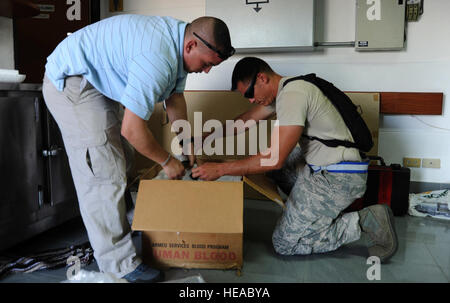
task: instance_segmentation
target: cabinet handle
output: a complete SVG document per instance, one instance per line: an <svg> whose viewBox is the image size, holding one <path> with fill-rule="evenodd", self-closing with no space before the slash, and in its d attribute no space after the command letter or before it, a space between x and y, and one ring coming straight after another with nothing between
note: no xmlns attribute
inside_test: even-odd
<svg viewBox="0 0 450 303"><path fill-rule="evenodd" d="M43 150L43 155L44 157L48 157L57 156L60 152L60 151L64 150L60 147L55 147L57 148L52 148L49 150Z"/></svg>
<svg viewBox="0 0 450 303"><path fill-rule="evenodd" d="M34 98L35 114L35 122L39 122L40 120L40 106L39 108L40 104L39 99L37 96L36 98Z"/></svg>
<svg viewBox="0 0 450 303"><path fill-rule="evenodd" d="M38 202L39 208L42 208L44 204L44 194L43 187L42 185L38 185Z"/></svg>

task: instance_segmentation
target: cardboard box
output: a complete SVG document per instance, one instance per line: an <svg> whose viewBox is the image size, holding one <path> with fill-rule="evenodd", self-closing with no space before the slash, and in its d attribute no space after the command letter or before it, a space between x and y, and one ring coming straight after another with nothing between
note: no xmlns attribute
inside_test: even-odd
<svg viewBox="0 0 450 303"><path fill-rule="evenodd" d="M154 167L143 174L139 186L132 229L142 231L142 249L144 262L158 267L170 267L224 269L241 268L243 264L242 250L243 246L243 213L244 187L248 187L283 207L283 202L277 191L276 185L263 175L255 175L243 177L242 181L191 181L169 180L150 180L159 170Z"/></svg>

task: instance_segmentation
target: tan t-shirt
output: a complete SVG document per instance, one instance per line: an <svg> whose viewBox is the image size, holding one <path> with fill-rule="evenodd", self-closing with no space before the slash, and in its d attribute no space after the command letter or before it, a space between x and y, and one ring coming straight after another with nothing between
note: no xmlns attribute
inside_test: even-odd
<svg viewBox="0 0 450 303"><path fill-rule="evenodd" d="M300 80L293 81L289 83L283 88L283 82L292 77L285 77L280 80L277 97L275 103L269 106L276 109L278 124L281 126L298 125L304 127L303 134L324 139L333 139L346 140L354 142L352 136L340 114L328 98L314 85L306 81ZM362 161L358 149L339 146L335 148L329 147L318 141L306 139L302 136L299 142L307 163L315 165L326 165L336 163L343 161Z"/></svg>

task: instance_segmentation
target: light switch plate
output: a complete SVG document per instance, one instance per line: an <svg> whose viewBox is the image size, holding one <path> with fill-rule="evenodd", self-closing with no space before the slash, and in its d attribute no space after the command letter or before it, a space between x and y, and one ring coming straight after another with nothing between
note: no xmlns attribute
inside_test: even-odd
<svg viewBox="0 0 450 303"><path fill-rule="evenodd" d="M431 159L425 158L423 159L422 160L422 167L425 168L440 168L440 159Z"/></svg>

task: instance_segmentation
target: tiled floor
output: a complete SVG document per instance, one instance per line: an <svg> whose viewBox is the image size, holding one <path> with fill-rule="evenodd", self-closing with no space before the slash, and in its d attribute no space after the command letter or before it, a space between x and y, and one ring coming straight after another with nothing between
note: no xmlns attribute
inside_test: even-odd
<svg viewBox="0 0 450 303"><path fill-rule="evenodd" d="M399 238L399 248L397 254L386 264L381 264L380 281L369 281L366 274L370 267L367 263L366 249L361 240L343 247L334 252L318 255L285 257L274 254L271 243L271 234L277 219L281 213L281 209L273 203L266 201L246 200L244 214L244 266L240 276L233 270L196 270L174 269L166 271L166 280L173 280L200 274L206 282L295 282L355 282L360 283L389 282L450 282L450 221L444 221L428 218L420 218L408 216L396 217L395 222ZM76 219L40 235L24 243L9 250L8 254L24 255L49 249L66 247L88 241L81 219ZM66 267L62 269L38 271L27 274L12 274L0 280L4 283L13 282L19 283L24 282L38 283L47 282L60 282L66 279ZM82 269L90 271L98 271L98 265L94 262ZM135 235L134 242L140 251L140 237Z"/></svg>

